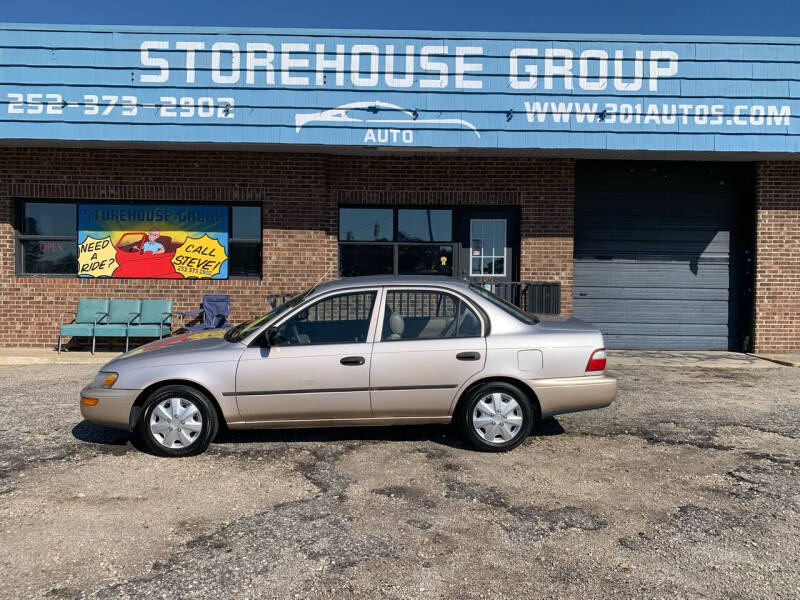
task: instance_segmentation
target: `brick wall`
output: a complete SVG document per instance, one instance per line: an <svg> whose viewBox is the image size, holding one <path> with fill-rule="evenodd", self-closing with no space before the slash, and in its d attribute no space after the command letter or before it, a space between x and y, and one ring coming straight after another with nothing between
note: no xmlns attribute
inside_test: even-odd
<svg viewBox="0 0 800 600"><path fill-rule="evenodd" d="M758 164L756 191L756 263L755 334L755 349L760 352L800 352L800 162L767 162Z"/></svg>
<svg viewBox="0 0 800 600"><path fill-rule="evenodd" d="M315 154L153 151L33 148L29 149L0 149L0 302L7 316L0 321L0 345L52 346L56 342L58 314L65 309L73 309L79 297L170 297L179 311L197 309L203 293L230 293L233 322L262 313L267 307L266 294L296 291L327 277L337 276L337 206L342 203L434 204L520 206L522 255L521 279L562 281L562 311L571 313L574 164L571 160L522 158L398 157L350 157ZM130 280L29 277L15 277L14 269L13 198L93 200L263 202L263 280Z"/></svg>

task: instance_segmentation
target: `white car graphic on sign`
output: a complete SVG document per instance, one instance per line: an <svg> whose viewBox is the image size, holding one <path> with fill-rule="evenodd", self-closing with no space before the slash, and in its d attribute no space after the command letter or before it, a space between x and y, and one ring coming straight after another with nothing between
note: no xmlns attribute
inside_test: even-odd
<svg viewBox="0 0 800 600"><path fill-rule="evenodd" d="M416 113L398 105L382 101L359 101L345 104L324 111L312 113L297 113L295 116L296 132L299 132L304 125L314 122L327 123L364 123L380 127L382 125L423 125L427 124L446 125L455 125L464 127L474 132L479 139L481 135L474 124L466 120L454 118L439 118L433 119L415 118ZM376 114L385 111L396 111L400 114L395 118L362 118L350 116L349 111L367 110Z"/></svg>

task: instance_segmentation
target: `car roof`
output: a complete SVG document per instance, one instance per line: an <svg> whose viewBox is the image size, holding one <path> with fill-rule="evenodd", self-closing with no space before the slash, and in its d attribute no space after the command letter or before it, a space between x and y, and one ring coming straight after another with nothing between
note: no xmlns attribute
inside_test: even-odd
<svg viewBox="0 0 800 600"><path fill-rule="evenodd" d="M398 276L388 275L375 275L344 278L325 282L318 285L314 288L313 295L339 289L344 289L375 286L398 285L419 285L445 287L453 289L462 289L468 286L469 281L434 275L425 276L421 275L402 275Z"/></svg>

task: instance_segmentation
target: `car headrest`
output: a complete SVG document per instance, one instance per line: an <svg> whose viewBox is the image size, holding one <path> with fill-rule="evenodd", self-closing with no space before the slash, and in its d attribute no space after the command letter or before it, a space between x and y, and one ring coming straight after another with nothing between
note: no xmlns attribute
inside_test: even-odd
<svg viewBox="0 0 800 600"><path fill-rule="evenodd" d="M392 332L394 334L401 336L404 330L405 326L405 321L402 315L398 312L393 312L390 316L389 321L389 325Z"/></svg>

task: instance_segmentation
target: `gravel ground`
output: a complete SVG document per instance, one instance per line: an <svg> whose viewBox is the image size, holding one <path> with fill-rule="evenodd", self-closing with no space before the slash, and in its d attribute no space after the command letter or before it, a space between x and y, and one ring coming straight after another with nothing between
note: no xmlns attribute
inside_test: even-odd
<svg viewBox="0 0 800 600"><path fill-rule="evenodd" d="M476 453L463 445L448 427L375 428L234 433L223 436L202 456L180 460L159 459L137 451L123 434L82 422L77 406L77 392L97 369L91 365L0 367L0 597L7 598L510 598L799 598L800 590L800 369L685 369L638 367L616 368L621 387L618 401L608 409L562 416L542 422L524 445L504 455Z"/></svg>

